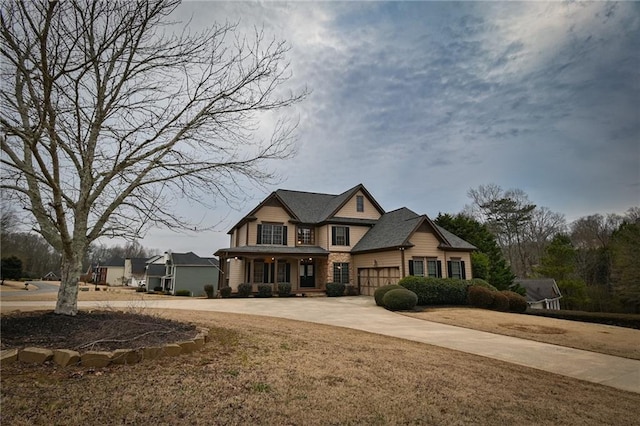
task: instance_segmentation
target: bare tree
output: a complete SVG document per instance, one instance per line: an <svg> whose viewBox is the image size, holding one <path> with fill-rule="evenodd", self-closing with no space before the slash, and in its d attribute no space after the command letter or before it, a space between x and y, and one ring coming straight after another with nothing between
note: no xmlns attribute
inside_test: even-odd
<svg viewBox="0 0 640 426"><path fill-rule="evenodd" d="M171 203L184 198L207 203L217 197L232 198L237 179L261 182L274 176L264 170L263 160L287 158L293 151L292 126L286 121L279 121L265 142L256 137L261 113L280 110L301 100L307 92L284 92L282 85L291 76L285 57L289 47L283 42L266 40L259 30L249 38L238 35L236 25L215 25L200 33L172 32L175 24L167 20L180 2L170 0L104 1L81 0L4 2L0 22L2 63L0 104L2 188L13 193L33 217L33 226L62 256L62 281L55 310L59 314L76 315L78 279L82 271L82 260L91 242L102 236L136 238L153 226L168 225L174 228L190 228L194 224L174 213Z"/></svg>

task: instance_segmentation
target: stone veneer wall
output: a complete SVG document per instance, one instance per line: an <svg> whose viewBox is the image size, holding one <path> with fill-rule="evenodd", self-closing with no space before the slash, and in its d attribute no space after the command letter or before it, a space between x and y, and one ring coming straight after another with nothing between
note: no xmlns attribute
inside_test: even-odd
<svg viewBox="0 0 640 426"><path fill-rule="evenodd" d="M354 274L353 265L351 261L351 253L329 253L327 262L326 281L328 283L333 282L333 263L349 263L349 284L354 284Z"/></svg>

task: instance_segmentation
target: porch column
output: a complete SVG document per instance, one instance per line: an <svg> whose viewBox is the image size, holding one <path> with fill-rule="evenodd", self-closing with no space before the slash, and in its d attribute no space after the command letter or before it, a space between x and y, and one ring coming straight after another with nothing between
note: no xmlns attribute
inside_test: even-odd
<svg viewBox="0 0 640 426"><path fill-rule="evenodd" d="M275 256L273 266L274 267L273 276L274 277L273 281L272 291L275 293L277 291L278 273L278 260Z"/></svg>

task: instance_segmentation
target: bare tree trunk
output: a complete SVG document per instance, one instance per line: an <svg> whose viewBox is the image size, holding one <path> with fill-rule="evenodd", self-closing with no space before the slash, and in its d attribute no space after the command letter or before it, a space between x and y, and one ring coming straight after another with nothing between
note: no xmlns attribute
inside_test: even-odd
<svg viewBox="0 0 640 426"><path fill-rule="evenodd" d="M59 314L75 316L78 310L77 305L77 300L79 279L82 272L82 256L78 256L77 251L70 255L68 254L63 254L61 270L61 281L57 299L56 307L54 313Z"/></svg>

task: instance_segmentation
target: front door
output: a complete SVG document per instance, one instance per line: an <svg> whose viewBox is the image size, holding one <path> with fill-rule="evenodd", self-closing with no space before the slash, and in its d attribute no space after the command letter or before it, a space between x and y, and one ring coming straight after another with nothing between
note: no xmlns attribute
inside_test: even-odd
<svg viewBox="0 0 640 426"><path fill-rule="evenodd" d="M313 261L302 261L300 265L300 288L315 288L315 281L314 274L315 266Z"/></svg>

